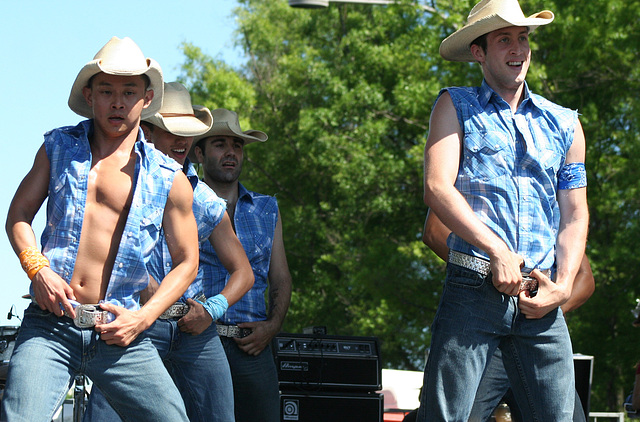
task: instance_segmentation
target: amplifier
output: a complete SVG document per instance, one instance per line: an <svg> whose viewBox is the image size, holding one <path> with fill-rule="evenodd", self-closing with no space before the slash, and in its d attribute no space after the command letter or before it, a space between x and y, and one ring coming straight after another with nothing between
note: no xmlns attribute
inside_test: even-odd
<svg viewBox="0 0 640 422"><path fill-rule="evenodd" d="M274 338L272 347L278 372L279 385L282 390L291 390L318 391L337 390L376 391L382 389L381 364L378 339L374 337L355 337L309 334L290 334L282 333Z"/></svg>
<svg viewBox="0 0 640 422"><path fill-rule="evenodd" d="M383 395L374 393L338 393L324 392L308 394L288 393L282 392L280 398L281 418L282 422L296 421L301 422L352 422L356 421L371 422L383 422Z"/></svg>

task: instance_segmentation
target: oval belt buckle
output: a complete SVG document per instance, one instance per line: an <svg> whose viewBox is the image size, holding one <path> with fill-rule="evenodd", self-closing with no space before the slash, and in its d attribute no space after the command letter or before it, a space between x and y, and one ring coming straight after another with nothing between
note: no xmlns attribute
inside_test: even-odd
<svg viewBox="0 0 640 422"><path fill-rule="evenodd" d="M94 327L97 321L102 321L103 317L102 313L104 312L98 306L90 304L82 304L75 308L76 316L74 319L74 325L79 328L87 328Z"/></svg>

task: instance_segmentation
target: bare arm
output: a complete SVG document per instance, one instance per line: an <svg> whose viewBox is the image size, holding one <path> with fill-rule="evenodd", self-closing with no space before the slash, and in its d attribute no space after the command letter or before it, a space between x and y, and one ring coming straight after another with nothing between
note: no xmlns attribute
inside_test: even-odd
<svg viewBox="0 0 640 422"><path fill-rule="evenodd" d="M250 355L258 355L270 343L272 339L280 330L289 307L291 298L292 284L292 280L287 261L282 232L281 216L278 213L278 219L276 224L268 277L269 279L269 307L267 321L249 322L238 324L239 326L253 329L253 333L243 339L235 339L241 349Z"/></svg>
<svg viewBox="0 0 640 422"><path fill-rule="evenodd" d="M234 232L229 215L225 212L223 218L210 235L209 240L221 262L230 275L227 283L221 293L226 299L229 306L235 304L246 293L251 289L254 283L254 274L242 245ZM190 312L178 321L181 330L196 335L201 333L210 326L213 321L212 317L202 305L193 299L189 299Z"/></svg>
<svg viewBox="0 0 640 422"><path fill-rule="evenodd" d="M557 272L555 284L543 276L537 276L539 283L538 293L532 298L528 297L528 292L523 292L520 296L519 306L522 312L529 318L540 318L552 310L564 304L571 296L573 283L584 255L589 220L586 196L586 187L576 189L560 190L558 194L558 201L561 215L556 245L556 254ZM567 154L566 163L584 162L585 152L585 140L581 125L578 121L575 131L574 140Z"/></svg>
<svg viewBox="0 0 640 422"><path fill-rule="evenodd" d="M454 106L448 93L444 93L439 99L435 106L430 119L430 127L425 152L424 185L424 202L439 216L443 223L459 236L468 242L483 250L489 255L494 284L500 292L510 295L517 295L522 279L520 268L523 262L523 258L509 250L506 244L488 227L478 219L469 205L454 185L457 175L462 145L463 133L458 121Z"/></svg>
<svg viewBox="0 0 640 422"><path fill-rule="evenodd" d="M17 255L28 247L37 247L36 239L32 226L33 219L42 205L48 194L48 189L50 173L50 164L43 144L38 151L31 169L19 186L12 201L7 214L6 229L10 243ZM60 307L61 303L71 315L75 315L68 299L75 299L72 288L61 277L48 267L44 267L33 277L32 282L35 298L41 309L46 310L59 316L63 316L63 311Z"/></svg>
<svg viewBox="0 0 640 422"><path fill-rule="evenodd" d="M588 258L585 253L582 259L579 269L573 284L573 288L569 299L562 307L564 313L566 313L576 309L585 303L592 295L595 289L595 281Z"/></svg>
<svg viewBox="0 0 640 422"><path fill-rule="evenodd" d="M448 237L451 232L430 209L427 214L423 231L423 242L434 251L439 258L446 262L448 261L448 257L449 249L446 243Z"/></svg>
<svg viewBox="0 0 640 422"><path fill-rule="evenodd" d="M111 323L96 326L96 330L102 333L101 338L109 344L115 344L125 346L129 344L143 331L153 324L160 314L178 300L195 278L197 272L199 255L196 222L192 211L193 191L186 177L182 172L177 172L165 208L163 220L163 227L168 248L174 265L151 298L140 310L132 312L108 303L103 304L102 307L116 315L116 319Z"/></svg>

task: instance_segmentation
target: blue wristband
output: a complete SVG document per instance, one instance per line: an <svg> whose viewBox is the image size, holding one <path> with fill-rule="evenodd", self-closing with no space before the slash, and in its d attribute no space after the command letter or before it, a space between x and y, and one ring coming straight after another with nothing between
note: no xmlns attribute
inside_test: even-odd
<svg viewBox="0 0 640 422"><path fill-rule="evenodd" d="M205 303L199 301L211 316L214 322L220 318L228 309L228 302L226 298L221 294L208 298Z"/></svg>

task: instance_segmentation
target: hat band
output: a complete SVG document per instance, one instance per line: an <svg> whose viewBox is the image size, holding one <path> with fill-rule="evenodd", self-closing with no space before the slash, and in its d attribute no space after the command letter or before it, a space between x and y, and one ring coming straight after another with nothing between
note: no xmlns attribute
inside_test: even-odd
<svg viewBox="0 0 640 422"><path fill-rule="evenodd" d="M164 117L196 117L195 114L191 113L192 114L176 113L159 113Z"/></svg>

